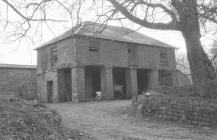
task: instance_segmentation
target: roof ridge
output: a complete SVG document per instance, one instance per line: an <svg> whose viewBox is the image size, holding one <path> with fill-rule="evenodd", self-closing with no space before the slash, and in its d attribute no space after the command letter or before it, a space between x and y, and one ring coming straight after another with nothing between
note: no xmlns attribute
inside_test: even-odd
<svg viewBox="0 0 217 140"><path fill-rule="evenodd" d="M116 26L112 25L104 24L99 23L90 21L86 21L84 22L83 23L83 24L88 25L100 25L98 26L106 25L106 27L111 27L120 29L124 29L130 31L135 31L131 29L123 26Z"/></svg>

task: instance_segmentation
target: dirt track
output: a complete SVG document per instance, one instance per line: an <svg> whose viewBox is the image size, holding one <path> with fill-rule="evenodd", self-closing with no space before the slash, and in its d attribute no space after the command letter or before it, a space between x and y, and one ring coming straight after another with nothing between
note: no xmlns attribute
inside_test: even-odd
<svg viewBox="0 0 217 140"><path fill-rule="evenodd" d="M49 104L50 107L57 110L62 115L64 124L65 126L74 130L83 132L95 137L100 140L132 140L136 139L141 140L200 140L217 140L217 130L212 129L208 128L198 128L196 129L191 126L178 124L177 123L169 122L158 121L153 119L147 118L141 119L130 117L129 118L128 114L130 107L130 101L119 101L114 101L90 102L79 103L77 104L70 103L58 104Z"/></svg>

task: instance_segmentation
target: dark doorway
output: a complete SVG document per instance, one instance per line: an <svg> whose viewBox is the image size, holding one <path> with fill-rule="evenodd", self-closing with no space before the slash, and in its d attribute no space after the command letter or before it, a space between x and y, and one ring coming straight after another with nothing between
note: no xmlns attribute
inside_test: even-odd
<svg viewBox="0 0 217 140"><path fill-rule="evenodd" d="M94 98L96 97L96 93L97 91L101 91L101 68L96 66L89 66L85 68L85 98Z"/></svg>
<svg viewBox="0 0 217 140"><path fill-rule="evenodd" d="M59 95L58 93L59 102L68 102L72 101L72 88L71 73L71 69L67 68L63 69L58 70L58 91Z"/></svg>
<svg viewBox="0 0 217 140"><path fill-rule="evenodd" d="M137 72L137 76L138 90L138 94L142 94L142 92L147 92L148 91L149 83L149 78L150 80L149 75L150 70L144 69L138 69Z"/></svg>
<svg viewBox="0 0 217 140"><path fill-rule="evenodd" d="M124 68L113 68L113 76L114 96L115 99L126 99L126 69Z"/></svg>
<svg viewBox="0 0 217 140"><path fill-rule="evenodd" d="M47 84L47 97L48 103L52 103L53 101L53 81L48 81Z"/></svg>
<svg viewBox="0 0 217 140"><path fill-rule="evenodd" d="M65 85L66 97L66 101L70 102L71 100L72 102L72 86L71 73L71 69L65 69Z"/></svg>

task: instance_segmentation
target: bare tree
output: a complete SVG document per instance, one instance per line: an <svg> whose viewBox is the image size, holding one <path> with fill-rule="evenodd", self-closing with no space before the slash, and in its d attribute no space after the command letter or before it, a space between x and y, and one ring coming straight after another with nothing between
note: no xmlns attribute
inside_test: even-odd
<svg viewBox="0 0 217 140"><path fill-rule="evenodd" d="M187 55L191 71L193 83L193 87L196 94L207 97L216 96L216 74L213 66L211 62L208 58L204 51L200 40L201 36L201 27L206 27L207 23L217 23L217 0L92 0L96 5L101 4L100 11L98 14L99 18L103 19L105 24L110 20L120 20L127 19L137 24L151 29L166 30L173 30L180 31L185 39L187 51ZM46 8L43 8L50 3L55 2L60 4L69 14L72 14L73 8L65 6L64 1L54 0L42 0L39 2L35 2L31 4L28 4L27 9L30 5L34 7L33 14L34 16L34 11L40 9L42 13L43 17L38 19L33 16L26 16L21 13L18 9L7 0L1 0L4 2L19 15L28 23L32 21L36 21L41 20L41 21L52 20L46 17ZM82 3L89 0L67 0L69 1L73 1L74 5L78 5L77 16L78 18Z"/></svg>

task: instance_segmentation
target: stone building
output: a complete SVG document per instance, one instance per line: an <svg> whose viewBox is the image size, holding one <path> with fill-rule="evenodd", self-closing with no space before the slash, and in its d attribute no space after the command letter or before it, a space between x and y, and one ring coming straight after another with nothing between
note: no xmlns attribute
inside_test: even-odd
<svg viewBox="0 0 217 140"><path fill-rule="evenodd" d="M45 102L51 102L80 101L95 98L96 94L96 91L101 91L102 97L104 99L112 99L116 98L116 94L114 94L114 87L117 85L121 86L123 91L121 98L129 98L160 84L166 84L171 86L176 84L175 80L176 74L175 49L174 47L144 35L126 28L111 26L106 26L101 24L89 22L85 22L79 26L75 27L70 30L37 48L37 90L40 101Z"/></svg>
<svg viewBox="0 0 217 140"><path fill-rule="evenodd" d="M0 64L0 95L8 95L21 96L26 99L35 99L37 98L36 89L37 82L36 81L36 66L30 65L23 65L5 64Z"/></svg>

